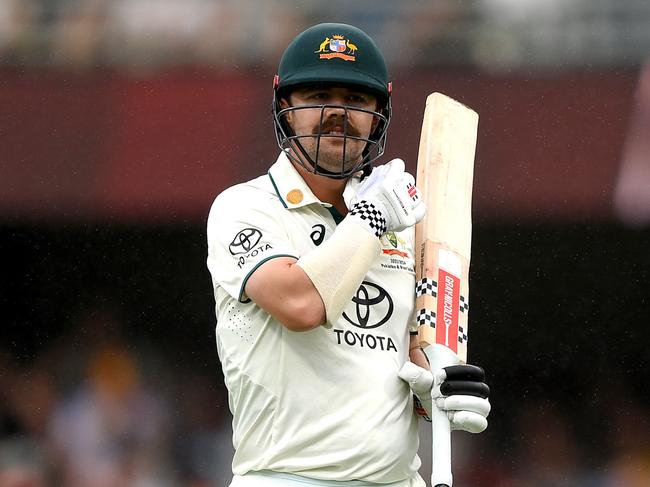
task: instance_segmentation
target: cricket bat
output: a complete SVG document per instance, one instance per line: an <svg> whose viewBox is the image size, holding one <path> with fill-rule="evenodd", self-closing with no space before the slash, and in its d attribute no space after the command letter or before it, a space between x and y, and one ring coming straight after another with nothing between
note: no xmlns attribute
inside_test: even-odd
<svg viewBox="0 0 650 487"><path fill-rule="evenodd" d="M432 371L448 366L466 362L468 333L468 278L471 249L471 207L474 159L479 114L442 93L432 93L427 97L418 155L416 184L427 207L427 215L415 227L416 290L416 319L419 326L419 342L430 362ZM452 487L450 423L445 413L437 409L434 404L432 413L432 474L431 485L435 487Z"/></svg>

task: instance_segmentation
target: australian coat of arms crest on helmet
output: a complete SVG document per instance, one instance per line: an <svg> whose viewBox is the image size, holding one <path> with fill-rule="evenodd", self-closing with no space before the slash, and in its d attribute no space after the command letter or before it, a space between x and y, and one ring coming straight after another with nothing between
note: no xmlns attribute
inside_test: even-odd
<svg viewBox="0 0 650 487"><path fill-rule="evenodd" d="M318 50L314 52L319 54L320 59L326 59L339 58L348 61L356 61L356 52L358 47L348 39L341 35L332 35L332 37L326 37L321 43Z"/></svg>

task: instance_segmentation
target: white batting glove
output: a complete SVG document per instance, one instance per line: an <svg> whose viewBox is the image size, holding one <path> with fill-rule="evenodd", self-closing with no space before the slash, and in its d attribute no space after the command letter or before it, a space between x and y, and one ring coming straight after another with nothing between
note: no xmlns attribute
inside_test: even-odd
<svg viewBox="0 0 650 487"><path fill-rule="evenodd" d="M480 433L487 428L487 417L491 408L488 398L489 388L484 382L484 373L482 368L471 365L455 365L441 369L434 374L430 371L407 361L398 372L398 376L408 383L417 400L416 407L418 414L430 422L430 416L433 400L438 408L446 413L450 421L452 430L460 430L472 433Z"/></svg>
<svg viewBox="0 0 650 487"><path fill-rule="evenodd" d="M412 226L423 218L426 211L425 206L416 187L413 176L405 171L404 161L400 159L395 159L383 165L375 167L369 176L362 180L356 177L350 178L347 183L343 195L346 205L350 211L349 217L357 219L363 226L378 237L388 231L400 231Z"/></svg>

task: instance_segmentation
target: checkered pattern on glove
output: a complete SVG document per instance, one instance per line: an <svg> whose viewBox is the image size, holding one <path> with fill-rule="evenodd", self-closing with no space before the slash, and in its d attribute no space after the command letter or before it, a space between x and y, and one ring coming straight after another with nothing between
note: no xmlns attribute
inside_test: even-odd
<svg viewBox="0 0 650 487"><path fill-rule="evenodd" d="M401 231L414 225L424 216L426 209L417 189L414 185L414 177L406 172L404 162L400 159L395 159L385 164L375 167L369 175L362 179L356 176L351 177L346 183L343 196L347 208L352 211L355 206L362 203L371 204L383 217L384 225L377 224L371 229L368 224L369 219L362 221L358 219L371 233L379 235L379 230L383 233L387 231Z"/></svg>
<svg viewBox="0 0 650 487"><path fill-rule="evenodd" d="M359 218L370 227L377 237L381 237L386 232L387 228L386 221L381 212L373 204L366 201L361 201L354 205L350 213L351 216L355 216Z"/></svg>

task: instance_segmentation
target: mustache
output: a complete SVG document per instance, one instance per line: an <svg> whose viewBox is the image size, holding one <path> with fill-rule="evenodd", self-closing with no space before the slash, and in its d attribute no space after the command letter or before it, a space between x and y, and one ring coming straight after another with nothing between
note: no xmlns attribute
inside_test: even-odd
<svg viewBox="0 0 650 487"><path fill-rule="evenodd" d="M314 127L313 132L315 134L323 134L327 133L331 131L335 128L339 128L341 131L345 131L345 135L354 136L360 136L360 132L353 125L348 118L346 125L346 118L342 117L332 117L322 122L323 123Z"/></svg>

